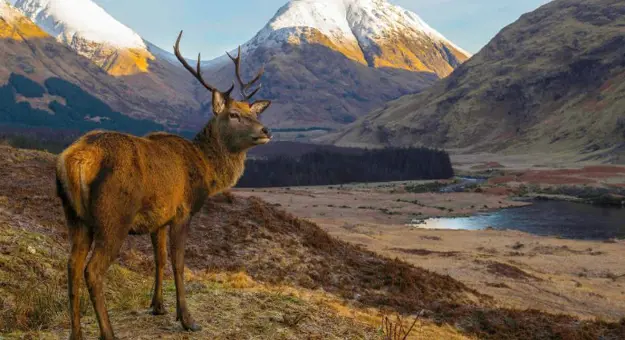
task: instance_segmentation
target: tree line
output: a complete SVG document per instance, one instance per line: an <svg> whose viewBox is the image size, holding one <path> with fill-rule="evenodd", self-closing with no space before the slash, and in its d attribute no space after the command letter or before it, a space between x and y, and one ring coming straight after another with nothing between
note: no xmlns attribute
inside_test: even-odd
<svg viewBox="0 0 625 340"><path fill-rule="evenodd" d="M286 156L278 156L262 159L253 159L246 161L245 173L238 183L237 187L266 187L291 186L331 185L362 182L377 182L432 179L447 179L454 175L449 155L444 151L425 148L391 148L368 150L363 150L359 153L326 150L321 148L298 157Z"/></svg>

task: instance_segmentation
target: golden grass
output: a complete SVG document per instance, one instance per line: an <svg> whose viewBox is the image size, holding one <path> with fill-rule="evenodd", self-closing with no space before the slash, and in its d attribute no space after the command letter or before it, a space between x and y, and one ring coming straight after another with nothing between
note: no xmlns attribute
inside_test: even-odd
<svg viewBox="0 0 625 340"><path fill-rule="evenodd" d="M338 52L344 55L348 58L362 64L367 65L367 63L362 52L357 44L348 45L348 41L344 46L337 45L330 40L327 36L323 34L319 31L311 28L309 31L305 32L305 37L309 43L314 43L322 45L330 49ZM299 41L295 41L291 40L290 42L294 44L299 44Z"/></svg>
<svg viewBox="0 0 625 340"><path fill-rule="evenodd" d="M42 38L49 37L49 35L27 18L23 17L18 17L8 22L4 19L0 18L0 38L8 39L12 39L18 41L22 41L26 39L33 38Z"/></svg>
<svg viewBox="0 0 625 340"><path fill-rule="evenodd" d="M109 74L116 77L135 75L136 74L149 72L149 61L154 60L154 56L145 50L130 48L132 49L119 50L109 57L106 63L102 67Z"/></svg>

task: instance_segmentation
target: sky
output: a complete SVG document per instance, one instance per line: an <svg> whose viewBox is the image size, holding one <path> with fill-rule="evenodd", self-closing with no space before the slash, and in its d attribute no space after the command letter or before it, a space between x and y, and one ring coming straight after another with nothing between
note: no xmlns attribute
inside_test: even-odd
<svg viewBox="0 0 625 340"><path fill-rule="evenodd" d="M223 55L226 50L230 50L252 38L274 15L280 7L287 3L287 0L132 0L94 0L111 15L137 32L145 39L168 51L172 51L175 38L182 28L185 32L181 46L181 52L188 57L195 58L198 52L202 52L202 59L207 60ZM548 0L390 0L388 1L416 13L427 23L457 45L472 53L476 53L504 27L515 21L524 13L531 11L550 1Z"/></svg>

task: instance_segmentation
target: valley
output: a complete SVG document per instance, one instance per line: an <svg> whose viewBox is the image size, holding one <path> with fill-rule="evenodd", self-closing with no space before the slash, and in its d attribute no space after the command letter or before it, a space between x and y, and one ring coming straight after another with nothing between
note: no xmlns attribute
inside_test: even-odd
<svg viewBox="0 0 625 340"><path fill-rule="evenodd" d="M390 330L415 325L407 339L516 339L625 340L625 3L621 0L552 0L508 24L474 55L447 38L413 12L387 0L284 0L246 40L236 41L222 31L223 39L204 43L240 48L241 62L224 54L211 60L180 57L178 42L187 50L194 40L177 40L175 49L154 45L131 28L136 22L121 23L93 0L0 0L0 339L67 339L71 329L67 306L67 258L70 238L55 179L57 155L84 132L101 129L141 135L162 130L176 135L136 141L147 150L156 143L183 145L192 161L164 159L157 163L131 144L102 153L101 164L79 159L75 188L91 200L82 204L96 210L93 195L110 173L133 173L135 181L120 181L120 197L131 197L145 220L161 209L165 225L194 210L182 267L189 307L202 329L186 333L176 319L176 285L170 264L165 265L164 293L166 315L150 314L155 265L149 236L129 236L106 275L105 296L118 339L399 339ZM178 206L150 205L152 195L124 183L152 183L156 169L182 171L161 178L185 178L170 191ZM83 281L80 311L85 338L95 338L101 333ZM203 40L206 20L223 19L204 14L183 33ZM82 175L85 163L101 170L89 185ZM135 18L171 25L145 8ZM253 102L246 86L242 78L262 83ZM84 143L93 150L108 143L95 137ZM477 11L467 14L468 23L483 20ZM210 191L231 187L199 204ZM454 6L455 0L427 6ZM129 162L114 163L122 152ZM484 34L476 24L466 31ZM463 27L464 19L445 28Z"/></svg>
<svg viewBox="0 0 625 340"><path fill-rule="evenodd" d="M480 292L494 297L499 305L518 309L535 309L587 318L597 317L619 320L625 310L623 291L625 275L622 269L622 255L625 250L623 216L624 208L602 208L585 205L563 207L580 211L578 217L566 215L567 210L559 211L549 204L540 209L542 202L521 201L514 199L521 195L533 197L534 193L520 192L525 185L548 187L567 187L584 178L588 185L611 188L616 192L625 182L625 167L595 167L593 172L570 169L548 170L524 170L515 182L509 174L496 174L480 185L469 187L463 192L439 193L441 186L432 186L430 182L398 182L306 187L235 189L233 193L246 197L255 196L317 224L333 236L386 256L399 258L410 263L459 280ZM507 214L493 214L503 209L521 210L535 205L535 209L524 220L506 219ZM576 240L557 233L558 217L574 225L565 231L577 231ZM475 215L492 216L493 224L486 224L489 218L478 219L466 230L444 230L462 228L463 217ZM608 237L603 235L594 220L612 215L612 226L605 226ZM551 216L553 225L545 225L543 229L531 229L541 224L542 213ZM514 230L516 224L535 231L540 235ZM431 226L426 223L433 217L442 218Z"/></svg>

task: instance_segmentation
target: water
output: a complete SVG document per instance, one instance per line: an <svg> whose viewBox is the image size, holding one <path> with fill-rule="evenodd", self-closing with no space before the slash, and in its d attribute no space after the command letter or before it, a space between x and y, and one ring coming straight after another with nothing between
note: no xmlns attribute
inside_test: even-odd
<svg viewBox="0 0 625 340"><path fill-rule="evenodd" d="M575 239L591 239L598 240L616 238L625 238L625 209L621 208L603 207L571 202L557 201L538 201L528 206L504 209L486 213L480 213L469 217L428 219L417 226L421 228L452 229L462 229L473 230L484 229L490 226L495 229L512 229L545 236L557 236Z"/></svg>

